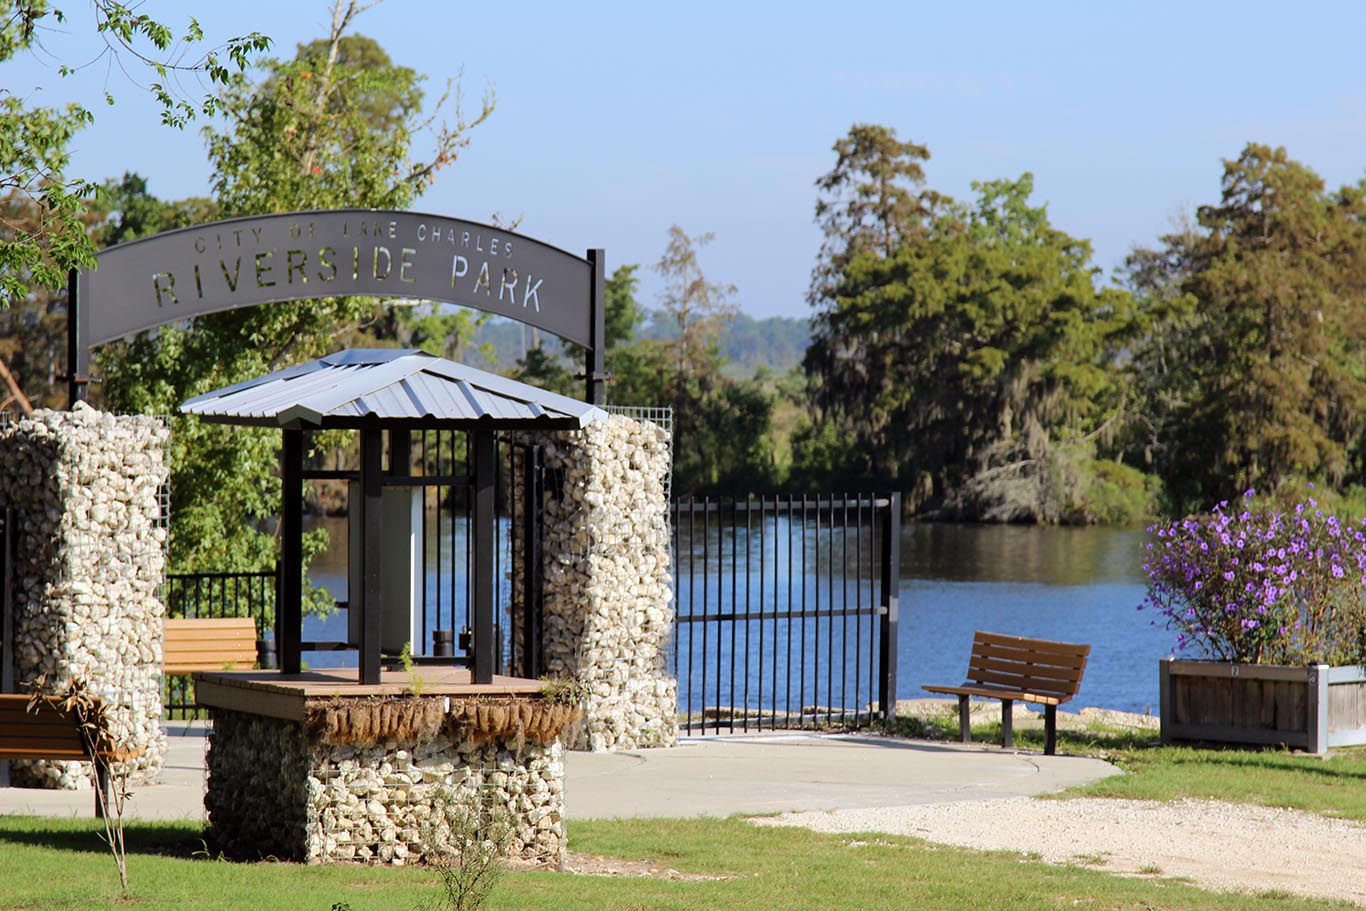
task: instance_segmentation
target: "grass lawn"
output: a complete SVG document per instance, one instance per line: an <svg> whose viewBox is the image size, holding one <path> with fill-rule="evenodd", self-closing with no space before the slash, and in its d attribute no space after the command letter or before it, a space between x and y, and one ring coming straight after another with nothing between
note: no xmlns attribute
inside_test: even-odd
<svg viewBox="0 0 1366 911"><path fill-rule="evenodd" d="M1327 758L1278 748L1204 748L1158 745L1156 732L1144 732L1093 725L1086 730L1058 730L1058 753L1103 757L1128 773L1063 792L1058 797L1090 796L1168 801L1188 797L1300 809L1326 816L1366 821L1366 748L1336 749ZM908 734L957 740L958 727L955 713L952 717L897 720ZM1013 740L1020 749L1043 750L1043 729L1021 728L1017 725ZM1000 743L1000 722L973 725L973 740Z"/></svg>
<svg viewBox="0 0 1366 911"><path fill-rule="evenodd" d="M739 819L594 821L570 823L570 844L575 852L649 862L650 866L689 874L692 878L600 877L542 872L509 872L496 889L488 907L521 911L589 909L852 909L1086 908L1101 909L1230 909L1353 908L1351 904L1302 899L1285 894L1220 895L1161 877L1121 877L1079 865L1056 868L1018 854L976 852L890 836L832 836L794 828L756 828ZM442 908L435 876L427 870L347 866L312 867L280 863L235 863L207 858L195 824L130 823L128 827L131 896L120 895L114 864L98 838L95 820L0 816L0 911L103 908L162 909L344 910ZM1297 808L1331 816L1366 821L1366 749L1342 750L1327 759L1279 750L1223 750L1156 746L1154 733L1097 728L1059 731L1059 752L1105 757L1129 773L1066 792L1063 796L1096 796L1166 800L1189 796ZM899 719L917 735L957 738L956 721ZM1042 732L1016 726L1016 742L1023 748L1042 749ZM977 740L999 739L998 724L973 728Z"/></svg>
<svg viewBox="0 0 1366 911"><path fill-rule="evenodd" d="M613 878L539 872L508 873L496 889L488 907L522 911L592 909L822 909L1024 909L1085 907L1095 909L1342 909L1353 905L1300 899L1274 893L1253 896L1209 894L1173 880L1117 877L1080 866L1052 867L1015 854L985 854L885 836L827 836L800 829L752 827L740 819L714 820L639 820L571 823L570 841L576 851L632 859L649 859L662 868L726 878L683 881L654 878ZM327 911L340 901L354 911L439 907L434 877L422 870L347 866L313 867L275 863L232 863L191 856L198 844L195 826L130 824L130 897L119 896L115 870L97 837L94 821L0 816L0 909L251 909L255 911Z"/></svg>
<svg viewBox="0 0 1366 911"><path fill-rule="evenodd" d="M1118 751L1106 757L1128 773L1065 792L1062 797L1089 796L1160 800L1190 797L1300 809L1326 816L1366 821L1366 749L1341 750L1326 758L1277 750L1253 751L1219 750L1171 746Z"/></svg>

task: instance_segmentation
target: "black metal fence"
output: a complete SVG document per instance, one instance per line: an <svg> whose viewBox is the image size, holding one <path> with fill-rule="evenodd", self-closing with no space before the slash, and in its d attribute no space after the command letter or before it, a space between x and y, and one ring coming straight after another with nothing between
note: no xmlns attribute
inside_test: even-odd
<svg viewBox="0 0 1366 911"><path fill-rule="evenodd" d="M414 593L418 612L412 622L411 654L419 660L434 659L469 664L473 656L473 624L475 531L472 434L451 430L423 430L391 441L384 483L420 492L420 557L415 569L419 579ZM525 627L523 586L512 579L531 540L539 538L539 506L514 512L512 504L540 491L527 472L540 471L541 463L529 454L535 448L515 439L499 438L495 444L495 463L512 466L508 472L497 471L495 493L498 513L492 546L495 611L492 635L495 674L523 668L527 658L518 651L511 626ZM358 481L358 472L347 470L305 470L306 480ZM345 642L303 643L307 652L310 646L335 649ZM435 645L437 639L450 643L453 655ZM526 590L538 595L536 585L526 584Z"/></svg>
<svg viewBox="0 0 1366 911"><path fill-rule="evenodd" d="M896 694L898 540L900 536L900 496L780 497L744 500L690 499L674 501L673 558L676 616L673 665L679 688L680 727L688 732L708 734L787 729L847 728L889 713Z"/></svg>
<svg viewBox="0 0 1366 911"><path fill-rule="evenodd" d="M420 554L416 564L418 613L410 652L418 659L469 664L472 655L473 545L473 487L468 473L472 458L469 435L454 431L415 432L397 453L391 452L387 476L400 476L403 486L420 492ZM512 470L498 473L496 496L499 508L494 541L495 621L493 630L495 673L539 674L540 602L540 500L543 490L543 465L538 448L514 439L499 439L497 454ZM225 572L168 574L163 592L168 617L253 617L260 638L274 634L277 570L239 573ZM325 640L305 641L302 650L313 654L349 650L347 591L341 588L333 593L341 611L322 627ZM194 717L192 685L188 677L168 677L163 690L164 705L171 718ZM356 472L313 470L304 472L308 480L354 481ZM339 539L332 545L347 553L350 544L346 521L330 529ZM435 642L439 633L450 651L439 655ZM532 571L528 579L513 578L528 565Z"/></svg>
<svg viewBox="0 0 1366 911"><path fill-rule="evenodd" d="M671 664L677 680L681 729L696 734L740 733L763 730L848 728L887 715L895 700L897 671L899 496L859 496L736 499L694 498L673 502L673 562L676 623ZM467 620L465 499L443 464L430 474L428 547L422 561L429 614L422 625L462 627ZM536 579L518 592L503 574L517 564L539 567L539 530L524 514L499 521L499 669L532 674L540 636ZM273 572L168 574L164 594L168 617L253 617L260 637L273 627L277 572ZM521 501L526 512L538 512L542 481L538 457L530 449L512 474L502 502ZM188 677L167 677L163 701L169 718L195 717L193 694Z"/></svg>
<svg viewBox="0 0 1366 911"><path fill-rule="evenodd" d="M276 595L277 570L233 573L225 572L167 574L163 595L167 618L187 618L251 617L255 620L258 639L272 628ZM163 682L163 710L168 719L198 718L201 714L195 705L192 682L188 675L165 675Z"/></svg>

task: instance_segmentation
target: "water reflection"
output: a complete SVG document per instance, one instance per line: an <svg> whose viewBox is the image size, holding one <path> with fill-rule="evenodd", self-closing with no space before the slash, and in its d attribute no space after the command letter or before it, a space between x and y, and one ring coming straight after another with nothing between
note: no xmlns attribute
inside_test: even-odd
<svg viewBox="0 0 1366 911"><path fill-rule="evenodd" d="M1038 583L1049 585L1092 585L1100 583L1142 583L1140 556L1146 533L1139 529L917 523L908 526L903 537L901 556L903 573L908 578L982 582Z"/></svg>
<svg viewBox="0 0 1366 911"><path fill-rule="evenodd" d="M1172 637L1165 629L1152 624L1152 614L1137 611L1145 590L1141 565L1145 535L1142 530L922 524L909 527L903 536L901 601L902 627L899 652L902 662L901 698L921 697L920 686L926 683L956 683L962 679L975 629L1091 644L1092 651L1081 690L1071 707L1094 706L1140 712L1157 707L1157 659L1170 653Z"/></svg>
<svg viewBox="0 0 1366 911"><path fill-rule="evenodd" d="M1067 528L985 525L907 524L901 539L899 698L920 698L922 683L959 683L965 670L973 632L977 629L1092 644L1092 654L1080 693L1071 707L1096 706L1142 712L1157 705L1157 659L1171 652L1171 635L1135 609L1145 594L1141 566L1145 533L1138 529ZM788 610L868 606L876 597L875 542L866 530L858 536L817 535L812 525L772 518L736 535L698 532L693 546L683 537L675 587L680 614ZM676 640L683 658L679 693L686 694L690 676L696 711L703 701L702 666L687 674L687 651L700 663L704 647L713 663L718 652L727 657L752 639L754 647L748 670L737 650L738 672L707 670L706 704L757 704L757 694L784 691L784 699L831 704L848 688L851 704L865 704L875 687L869 677L867 636L872 620L847 621L737 623L739 639L732 643L736 629L681 632ZM345 598L345 524L330 522L335 549L314 568L314 578ZM309 620L304 638L344 637L344 614L324 622ZM429 578L429 595L435 603L460 602L464 576L449 596ZM849 661L849 686L829 668L832 654ZM311 655L316 664L355 660L353 652ZM444 532L463 546L463 528ZM819 567L819 583L813 571L802 577L801 566ZM744 575L746 548L752 570ZM797 681L799 693L786 696ZM801 688L803 678L817 681Z"/></svg>

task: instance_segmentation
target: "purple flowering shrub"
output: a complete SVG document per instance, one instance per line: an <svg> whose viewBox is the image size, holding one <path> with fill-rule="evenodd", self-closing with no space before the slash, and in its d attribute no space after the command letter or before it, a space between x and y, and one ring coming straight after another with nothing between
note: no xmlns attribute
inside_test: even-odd
<svg viewBox="0 0 1366 911"><path fill-rule="evenodd" d="M1223 502L1211 512L1151 527L1144 568L1150 585L1141 609L1156 610L1176 633L1177 650L1195 649L1203 657L1247 663L1302 665L1317 663L1340 665L1366 663L1366 520L1354 527L1324 513L1311 496L1288 511L1251 511L1253 491L1246 492L1243 512L1234 515Z"/></svg>

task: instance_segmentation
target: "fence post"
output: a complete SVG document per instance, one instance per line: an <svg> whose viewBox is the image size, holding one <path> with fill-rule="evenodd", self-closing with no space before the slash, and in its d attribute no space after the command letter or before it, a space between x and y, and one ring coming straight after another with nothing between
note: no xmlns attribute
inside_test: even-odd
<svg viewBox="0 0 1366 911"><path fill-rule="evenodd" d="M1173 686L1171 676L1171 665L1175 658L1168 656L1159 659L1159 703L1158 707L1159 721L1159 738L1162 743L1171 743L1173 736L1173 727L1175 723Z"/></svg>
<svg viewBox="0 0 1366 911"><path fill-rule="evenodd" d="M541 631L543 602L542 591L541 511L543 507L542 451L539 445L530 445L523 450L523 544L522 567L523 595L522 676L533 679L540 677L542 660Z"/></svg>
<svg viewBox="0 0 1366 911"><path fill-rule="evenodd" d="M13 539L17 536L14 526L14 511L5 506L0 512L0 693L10 693L14 692L15 662L13 610L13 570L11 558ZM10 787L10 762L4 759L0 764L0 787Z"/></svg>
<svg viewBox="0 0 1366 911"><path fill-rule="evenodd" d="M16 654L13 641L14 634L12 545L17 535L15 527L15 513L10 507L4 507L0 512L0 693L15 693L15 666Z"/></svg>
<svg viewBox="0 0 1366 911"><path fill-rule="evenodd" d="M1306 751L1323 755L1329 751L1329 665L1318 664L1309 666L1306 675L1306 683L1308 694L1308 726Z"/></svg>
<svg viewBox="0 0 1366 911"><path fill-rule="evenodd" d="M890 493L882 524L881 567L880 662L879 703L884 719L891 720L896 715L899 606L899 557L901 530L901 500L899 492Z"/></svg>

